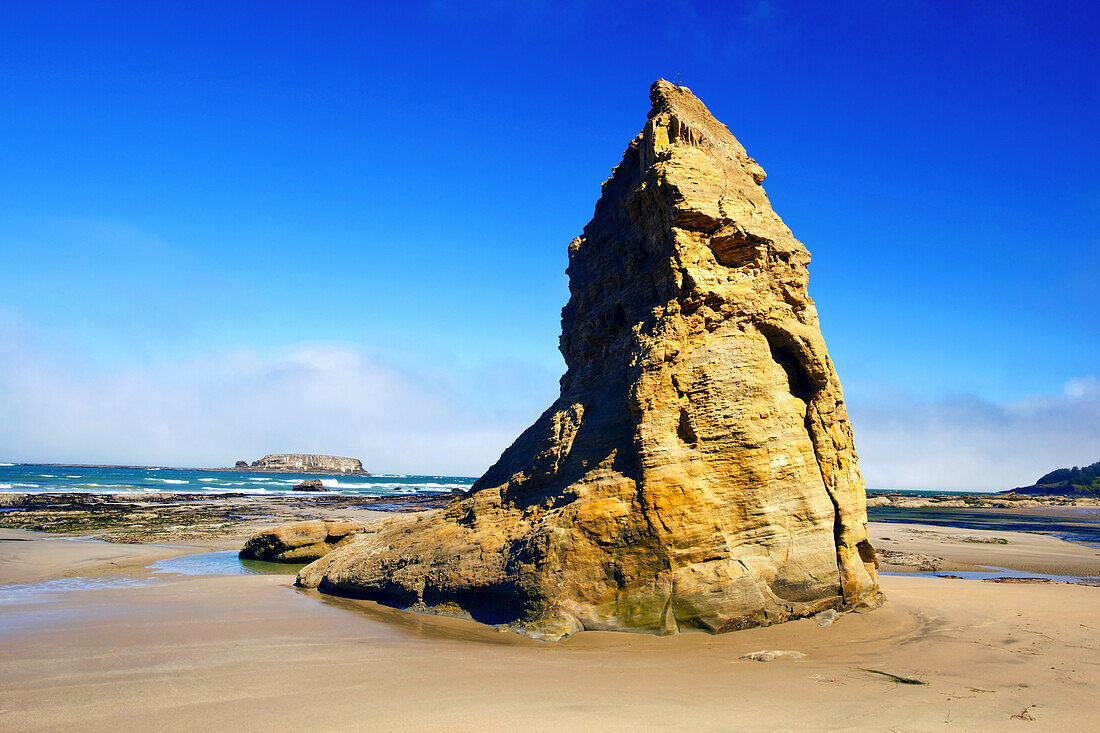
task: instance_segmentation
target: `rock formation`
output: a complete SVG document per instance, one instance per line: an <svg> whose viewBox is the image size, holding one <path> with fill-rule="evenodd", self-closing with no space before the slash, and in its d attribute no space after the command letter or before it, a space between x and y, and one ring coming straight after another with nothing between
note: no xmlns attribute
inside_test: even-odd
<svg viewBox="0 0 1100 733"><path fill-rule="evenodd" d="M322 484L321 480L313 479L308 479L294 485L292 488L293 491L308 492L324 492L329 490Z"/></svg>
<svg viewBox="0 0 1100 733"><path fill-rule="evenodd" d="M299 585L429 612L461 614L549 639L585 629L673 631L688 627L720 632L774 623L823 611L871 608L880 601L874 550L868 540L864 488L839 382L823 342L814 306L807 293L809 254L772 210L762 186L765 172L689 90L662 80L652 86L649 118L604 186L592 220L569 246L570 300L563 310L560 346L568 367L558 400L516 440L467 494L440 511L389 519L376 533L301 570Z"/></svg>
<svg viewBox="0 0 1100 733"><path fill-rule="evenodd" d="M241 460L237 460L235 463L235 468L240 469L246 469L250 468L248 462Z"/></svg>
<svg viewBox="0 0 1100 733"><path fill-rule="evenodd" d="M257 532L249 538L239 553L240 558L280 562L296 563L311 562L323 557L336 548L350 543L364 532L364 526L356 522L311 520L285 524Z"/></svg>
<svg viewBox="0 0 1100 733"><path fill-rule="evenodd" d="M370 476L369 472L365 471L359 459L315 454L269 454L251 464L250 470L292 473L352 474Z"/></svg>

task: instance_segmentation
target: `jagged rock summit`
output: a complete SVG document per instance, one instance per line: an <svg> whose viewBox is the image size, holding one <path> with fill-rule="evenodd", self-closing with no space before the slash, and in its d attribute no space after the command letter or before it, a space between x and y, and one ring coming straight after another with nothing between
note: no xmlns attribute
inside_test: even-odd
<svg viewBox="0 0 1100 733"><path fill-rule="evenodd" d="M868 540L864 489L838 379L825 347L807 290L809 254L774 212L763 190L764 171L688 89L660 80L652 86L649 118L604 186L593 218L569 247L570 300L563 310L560 347L567 364L559 399L509 447L466 496L435 512L393 518L362 541L340 548L300 571L299 584L397 606L508 625L537 637L556 638L584 629L675 631L689 627L719 632L775 623L824 611L868 608L880 603L875 552Z"/></svg>

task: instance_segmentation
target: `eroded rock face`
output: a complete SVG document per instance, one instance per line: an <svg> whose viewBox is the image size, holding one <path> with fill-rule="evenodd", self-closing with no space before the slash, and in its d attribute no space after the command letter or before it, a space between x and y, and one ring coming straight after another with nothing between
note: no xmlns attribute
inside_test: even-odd
<svg viewBox="0 0 1100 733"><path fill-rule="evenodd" d="M864 487L841 392L807 289L809 255L772 209L761 185L766 174L722 124L686 89L661 80L651 88L652 111L604 187L592 220L569 246L570 299L562 314L561 350L568 366L558 400L508 448L465 497L437 512L394 518L362 542L337 550L299 573L299 584L441 614L461 612L483 622L509 624L538 637L555 638L583 629L674 631L693 627L718 632L774 623L831 609L869 608L880 602L875 555L867 537Z"/></svg>
<svg viewBox="0 0 1100 733"><path fill-rule="evenodd" d="M241 558L290 563L312 562L328 554L336 548L348 544L366 529L358 522L340 521L309 520L284 524L255 533L246 542L239 554Z"/></svg>

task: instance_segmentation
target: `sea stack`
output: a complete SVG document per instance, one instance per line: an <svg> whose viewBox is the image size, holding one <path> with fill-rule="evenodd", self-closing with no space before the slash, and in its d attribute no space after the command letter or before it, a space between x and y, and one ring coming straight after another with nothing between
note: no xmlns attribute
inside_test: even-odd
<svg viewBox="0 0 1100 733"><path fill-rule="evenodd" d="M773 211L762 186L766 173L689 90L660 79L652 86L649 118L604 186L592 220L569 246L570 300L563 310L560 346L567 365L558 400L511 445L469 492L440 511L391 518L366 539L336 550L301 571L298 584L417 610L470 617L548 639L592 629L673 633L684 628L722 632L780 622L824 611L872 608L881 602L874 549L868 541L864 486L839 383L807 291L809 253Z"/></svg>

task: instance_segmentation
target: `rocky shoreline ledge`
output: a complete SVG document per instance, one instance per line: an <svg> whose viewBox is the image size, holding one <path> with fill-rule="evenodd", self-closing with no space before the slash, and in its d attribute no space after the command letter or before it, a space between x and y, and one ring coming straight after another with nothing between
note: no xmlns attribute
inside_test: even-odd
<svg viewBox="0 0 1100 733"><path fill-rule="evenodd" d="M119 543L159 543L221 538L246 537L260 527L292 521L319 519L356 519L379 512L413 512L444 507L452 498L446 494L409 494L375 497L328 494L289 495L162 493L100 494L56 493L0 493L0 528L17 529L68 535L90 535L102 540Z"/></svg>
<svg viewBox="0 0 1100 733"><path fill-rule="evenodd" d="M893 491L869 491L867 493L867 508L891 507L911 509L916 508L1020 508L1046 506L1085 507L1100 507L1100 498L1090 497L1052 495L1038 496L1009 493L999 494L953 494L917 495Z"/></svg>

